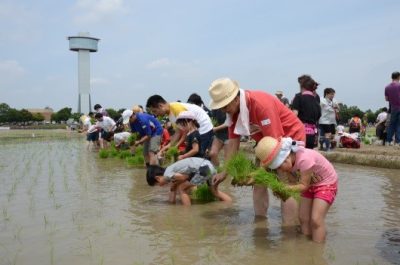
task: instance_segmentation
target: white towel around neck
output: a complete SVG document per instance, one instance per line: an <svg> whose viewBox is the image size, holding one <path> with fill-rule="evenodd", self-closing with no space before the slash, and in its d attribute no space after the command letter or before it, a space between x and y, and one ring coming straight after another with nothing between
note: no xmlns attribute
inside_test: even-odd
<svg viewBox="0 0 400 265"><path fill-rule="evenodd" d="M234 133L238 135L245 136L250 136L249 115L249 111L246 102L246 97L245 92L243 89L239 89L240 93L240 107L238 116L236 124L234 129ZM225 123L227 126L231 126L233 122L230 114L226 114L226 118Z"/></svg>

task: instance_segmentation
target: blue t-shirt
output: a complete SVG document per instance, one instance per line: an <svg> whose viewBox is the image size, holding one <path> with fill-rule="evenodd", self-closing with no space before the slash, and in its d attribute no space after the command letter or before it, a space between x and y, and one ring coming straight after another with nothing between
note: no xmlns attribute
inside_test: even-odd
<svg viewBox="0 0 400 265"><path fill-rule="evenodd" d="M151 137L155 136L156 135L162 135L163 131L163 129L161 125L157 119L153 116L146 113L136 113L136 118L135 122L131 123L130 122L131 131L139 133L142 137L147 135Z"/></svg>

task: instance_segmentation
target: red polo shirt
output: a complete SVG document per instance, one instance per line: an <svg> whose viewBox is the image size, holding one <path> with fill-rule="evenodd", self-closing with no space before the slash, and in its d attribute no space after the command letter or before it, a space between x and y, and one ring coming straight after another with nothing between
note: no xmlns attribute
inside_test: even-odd
<svg viewBox="0 0 400 265"><path fill-rule="evenodd" d="M252 138L257 142L265 136L270 136L275 138L286 137L290 137L295 140L301 141L305 141L305 132L303 124L291 110L281 103L279 99L274 96L261 91L255 91L245 90L246 100L247 107L249 111L250 132ZM237 138L241 137L233 132L236 125L238 114L237 114L232 117L232 124L229 128L229 138Z"/></svg>

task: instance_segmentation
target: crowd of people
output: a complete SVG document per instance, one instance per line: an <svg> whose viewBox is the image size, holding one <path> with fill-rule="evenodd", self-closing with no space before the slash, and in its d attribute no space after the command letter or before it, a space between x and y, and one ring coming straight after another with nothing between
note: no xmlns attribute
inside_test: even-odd
<svg viewBox="0 0 400 265"><path fill-rule="evenodd" d="M356 116L349 121L349 132L345 132L344 126L337 123L339 112L339 105L335 99L335 90L329 87L324 89L322 99L317 92L319 84L309 74L298 77L299 91L290 103L280 90L274 95L262 91L242 89L237 82L229 78L221 78L213 81L208 90L211 102L208 109L199 95L195 93L189 96L186 103L178 101L170 103L160 95L152 95L146 100L146 113L141 105L137 105L124 111L121 118L117 121L112 120L101 105L96 104L93 112L82 116L83 132L87 133L88 147L106 148L112 140L117 148L133 149L142 144L147 169L146 180L149 185L169 186L170 191L169 200L174 203L178 194L183 205L191 205L190 193L200 185L207 184L216 198L229 203L232 199L229 195L219 190L218 185L226 179L227 175L225 171L217 173L216 168L220 165L219 154L223 150L223 161L227 161L238 152L243 139L252 138L256 145L254 151L259 166L269 170L275 170L280 179L286 183L288 188L301 192L300 202L291 198L281 203L282 221L284 225L294 225L300 223L302 233L310 237L317 242L323 242L326 236L325 217L336 196L338 177L331 163L315 149L319 145L320 150L327 151L335 147L337 143L345 147L359 147L359 135L364 125L361 118ZM377 134L383 143L393 144L392 138L395 134L395 144L399 145L400 101L400 72L392 75L393 82L385 89L385 95L389 103L389 112L386 108L377 118ZM253 203L255 216L266 216L269 203L268 189L261 186L253 185ZM167 150L174 146L179 150L178 161L164 168L159 164ZM138 136L134 141L127 141L134 132ZM389 126L384 125L390 120Z"/></svg>

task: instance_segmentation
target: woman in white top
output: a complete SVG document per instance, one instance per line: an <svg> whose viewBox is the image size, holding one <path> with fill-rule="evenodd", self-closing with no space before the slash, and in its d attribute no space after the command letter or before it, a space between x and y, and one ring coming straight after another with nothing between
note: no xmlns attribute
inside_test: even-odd
<svg viewBox="0 0 400 265"><path fill-rule="evenodd" d="M321 146L320 149L327 151L330 149L331 145L330 143L332 135L334 135L337 122L336 121L336 112L339 112L338 104L334 102L335 90L332 88L326 88L324 91L324 98L320 101L321 109L321 116L319 120L320 138L319 142Z"/></svg>

